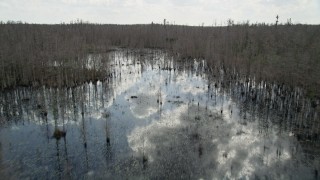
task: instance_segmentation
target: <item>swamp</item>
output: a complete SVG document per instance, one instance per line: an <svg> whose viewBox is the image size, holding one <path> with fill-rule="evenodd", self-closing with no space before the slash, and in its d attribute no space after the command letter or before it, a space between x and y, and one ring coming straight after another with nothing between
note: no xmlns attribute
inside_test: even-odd
<svg viewBox="0 0 320 180"><path fill-rule="evenodd" d="M319 74L319 26L282 25L277 27L262 25L238 25L211 28L199 27L167 26L154 24L141 26L102 25L84 24L80 23L64 25L0 24L1 75L0 112L0 176L6 179L270 179L320 179L320 123ZM304 46L310 47L303 50Z"/></svg>

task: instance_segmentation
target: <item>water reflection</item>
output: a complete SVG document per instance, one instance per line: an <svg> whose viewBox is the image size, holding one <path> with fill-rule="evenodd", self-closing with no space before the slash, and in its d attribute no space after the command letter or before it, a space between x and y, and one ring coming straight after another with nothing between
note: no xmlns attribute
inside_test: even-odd
<svg viewBox="0 0 320 180"><path fill-rule="evenodd" d="M244 79L234 74L227 74L222 69L213 70L206 67L205 60L189 60L183 63L175 62L170 55L157 50L144 50L143 52L131 50L121 50L107 54L110 61L105 65L112 68L104 81L91 82L71 88L59 89L43 87L39 89L23 88L1 93L0 104L0 175L11 178L67 179L74 178L111 178L115 179L134 178L179 179L248 178L295 179L317 179L319 167L319 128L317 103L304 98L299 89L290 89L284 85L268 84L264 82L257 83L254 79ZM90 69L99 63L99 55L95 57L91 55L88 60ZM66 133L65 137L54 138L53 133L58 129Z"/></svg>

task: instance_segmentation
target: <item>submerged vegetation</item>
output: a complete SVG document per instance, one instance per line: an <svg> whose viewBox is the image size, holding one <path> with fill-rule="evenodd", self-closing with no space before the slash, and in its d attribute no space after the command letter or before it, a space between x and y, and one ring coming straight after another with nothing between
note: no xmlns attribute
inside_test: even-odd
<svg viewBox="0 0 320 180"><path fill-rule="evenodd" d="M247 78L254 78L259 81L266 80L280 84L283 83L291 87L299 86L307 90L309 96L319 96L320 80L320 25L294 25L290 23L273 25L259 24L235 24L231 21L225 26L213 27L151 24L147 25L104 25L79 22L68 24L46 25L14 23L0 23L0 81L1 89L25 85L73 86L85 81L102 79L108 74L99 63L92 68L87 67L88 53L98 53L102 54L117 47L136 48L158 48L167 50L181 60L187 61L193 59L205 59L209 64L208 71L214 73L213 69L218 69L222 67L225 72ZM102 58L102 63L108 62L106 58Z"/></svg>

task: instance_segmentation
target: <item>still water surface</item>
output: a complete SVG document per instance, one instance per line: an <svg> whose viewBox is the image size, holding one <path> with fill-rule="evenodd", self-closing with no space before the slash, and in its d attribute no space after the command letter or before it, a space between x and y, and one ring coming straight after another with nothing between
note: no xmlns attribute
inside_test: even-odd
<svg viewBox="0 0 320 180"><path fill-rule="evenodd" d="M299 89L289 90L274 84L257 83L253 80L243 80L236 76L228 76L220 69L209 75L205 62L201 60L190 60L186 63L174 61L168 54L155 50L142 52L123 50L119 50L103 56L109 60L110 73L103 82L87 83L71 88L19 88L15 90L1 93L0 102L0 175L5 178L20 179L28 178L35 179L101 179L223 179L246 178L255 179L317 179L319 168L319 119L316 108L300 95ZM66 132L66 136L59 139L52 137L56 128ZM90 62L95 61L95 55L89 55ZM100 54L96 59L103 58Z"/></svg>

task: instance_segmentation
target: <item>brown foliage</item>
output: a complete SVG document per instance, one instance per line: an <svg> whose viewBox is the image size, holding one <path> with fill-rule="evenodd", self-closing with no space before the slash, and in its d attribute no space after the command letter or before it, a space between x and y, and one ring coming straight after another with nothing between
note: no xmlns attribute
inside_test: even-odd
<svg viewBox="0 0 320 180"><path fill-rule="evenodd" d="M242 76L255 76L258 81L262 79L284 83L294 86L301 86L307 89L313 95L319 95L320 82L318 77L320 77L320 25L285 25L271 26L263 24L252 24L232 25L224 27L203 27L153 24L147 25L106 25L77 23L77 24L44 25L26 24L0 24L0 81L2 89L18 85L31 84L35 81L42 83L55 80L58 85L59 78L51 78L46 76L53 73L50 65L54 62L59 62L60 81L74 77L80 77L71 74L79 73L78 67L84 67L85 63L84 59L88 53L97 53L106 52L113 47L140 48L156 48L165 49L171 52L181 59L189 60L193 58L205 58L211 67L223 67L230 70L234 70ZM87 73L82 73L83 77L73 81L89 80L94 77L87 77ZM96 73L96 78L103 78L104 73ZM82 68L82 71L89 71Z"/></svg>

